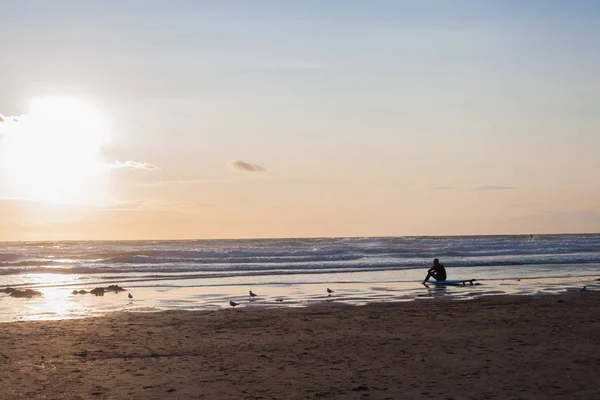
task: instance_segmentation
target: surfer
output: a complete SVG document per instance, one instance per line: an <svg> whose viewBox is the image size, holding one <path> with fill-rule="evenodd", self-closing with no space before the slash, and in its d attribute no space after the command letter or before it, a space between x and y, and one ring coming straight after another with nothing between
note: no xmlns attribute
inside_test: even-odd
<svg viewBox="0 0 600 400"><path fill-rule="evenodd" d="M433 260L433 266L427 271L427 275L422 283L426 285L426 283L430 277L432 277L437 281L444 281L448 278L447 277L446 271L443 265L439 263L439 258L438 260L437 258Z"/></svg>

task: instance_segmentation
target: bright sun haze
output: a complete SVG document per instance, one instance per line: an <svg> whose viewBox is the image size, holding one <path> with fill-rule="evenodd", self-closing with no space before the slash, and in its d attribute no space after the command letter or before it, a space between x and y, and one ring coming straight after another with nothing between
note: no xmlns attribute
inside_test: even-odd
<svg viewBox="0 0 600 400"><path fill-rule="evenodd" d="M6 141L2 144L4 148L3 162L10 167L7 179L10 188L20 197L38 201L53 202L78 203L84 201L92 201L97 188L102 170L100 151L107 138L107 129L103 115L83 98L73 97L49 97L32 98L27 114L19 119L7 133Z"/></svg>

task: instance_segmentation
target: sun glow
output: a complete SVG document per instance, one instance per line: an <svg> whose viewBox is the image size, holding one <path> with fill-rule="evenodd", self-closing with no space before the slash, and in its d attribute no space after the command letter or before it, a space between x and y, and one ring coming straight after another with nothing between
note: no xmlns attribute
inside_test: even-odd
<svg viewBox="0 0 600 400"><path fill-rule="evenodd" d="M62 203L79 203L93 200L101 183L103 173L100 152L107 139L108 130L104 116L94 107L83 99L74 97L45 97L32 100L29 112L8 127L2 127L4 135L2 144L3 152L0 162L9 183L9 189L16 196L38 201Z"/></svg>

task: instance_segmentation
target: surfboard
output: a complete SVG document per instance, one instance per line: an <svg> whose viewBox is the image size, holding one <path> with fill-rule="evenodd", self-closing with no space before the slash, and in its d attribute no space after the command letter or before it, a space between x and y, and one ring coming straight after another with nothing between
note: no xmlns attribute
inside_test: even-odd
<svg viewBox="0 0 600 400"><path fill-rule="evenodd" d="M473 285L478 284L475 279L468 279L466 280L450 280L440 281L430 280L425 283L426 285L445 286L462 286Z"/></svg>

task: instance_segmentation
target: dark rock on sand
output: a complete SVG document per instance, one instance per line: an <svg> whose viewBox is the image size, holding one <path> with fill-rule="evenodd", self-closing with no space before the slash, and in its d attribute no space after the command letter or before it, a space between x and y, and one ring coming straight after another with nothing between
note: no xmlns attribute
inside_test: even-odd
<svg viewBox="0 0 600 400"><path fill-rule="evenodd" d="M26 289L22 290L19 289L9 288L8 287L4 289L0 289L0 292L3 292L8 294L12 297L21 298L27 298L38 297L42 296L42 292L30 289Z"/></svg>
<svg viewBox="0 0 600 400"><path fill-rule="evenodd" d="M73 290L72 294L76 295L79 294L83 294L90 293L96 295L96 296L100 296L104 295L105 292L113 292L117 293L118 292L124 291L126 290L118 285L110 285L106 288L102 287L97 287L92 290L88 292L85 290Z"/></svg>
<svg viewBox="0 0 600 400"><path fill-rule="evenodd" d="M38 291L30 289L20 290L13 289L9 292L11 297L22 298L29 298L38 297L42 296L42 293Z"/></svg>
<svg viewBox="0 0 600 400"><path fill-rule="evenodd" d="M105 287L105 291L112 291L117 292L124 291L126 290L118 285L109 285L106 289Z"/></svg>

